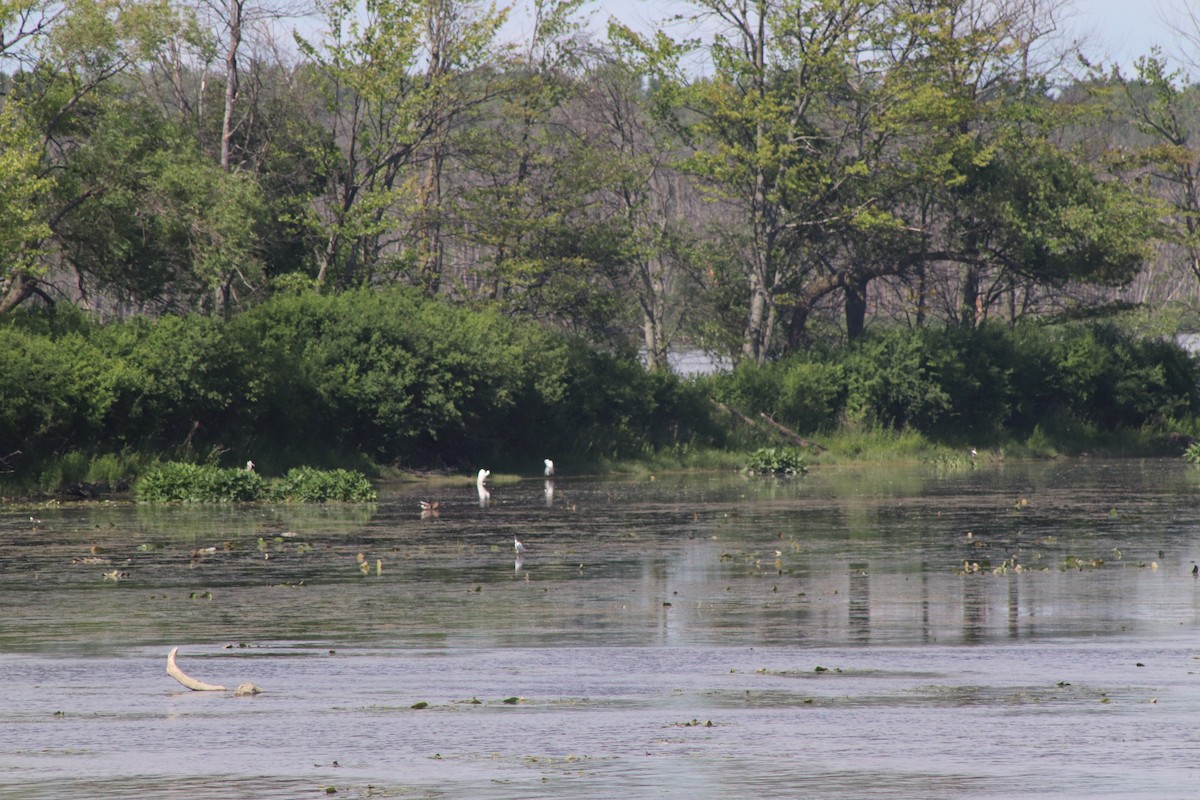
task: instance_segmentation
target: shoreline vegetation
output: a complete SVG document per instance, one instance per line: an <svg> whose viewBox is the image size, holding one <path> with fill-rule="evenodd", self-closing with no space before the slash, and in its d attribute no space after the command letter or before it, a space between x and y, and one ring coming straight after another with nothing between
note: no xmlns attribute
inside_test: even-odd
<svg viewBox="0 0 1200 800"><path fill-rule="evenodd" d="M1200 429L1200 370L1196 358L1174 342L1113 321L984 325L977 328L881 328L842 346L817 347L761 365L746 362L727 372L689 378L643 367L634 352L598 351L576 338L488 311L471 311L403 290L366 290L327 295L308 292L278 297L225 321L199 316L99 321L70 308L0 317L0 443L0 496L81 499L121 495L122 488L156 500L188 500L183 484L208 481L215 496L237 501L279 496L261 476L280 476L295 498L334 499L304 485L358 485L347 498L365 498L357 479L465 480L484 464L498 475L532 475L548 456L567 474L720 469L800 473L813 466L853 462L917 461L951 466L991 460L1096 455L1181 457ZM239 467L252 459L258 472Z"/></svg>
<svg viewBox="0 0 1200 800"><path fill-rule="evenodd" d="M233 470L253 460L259 474L282 480L296 467L366 477L539 473L548 457L566 474L693 468L795 474L815 465L892 459L957 465L969 456L1181 455L1200 432L1200 368L1174 336L1198 328L1200 83L1159 47L1121 69L1086 42L1066 41L1053 23L1069 3L691 1L633 24L613 16L601 32L584 0L538 1L535 25L512 29L506 4L332 0L297 16L260 5L29 0L0 10L0 460L0 499L44 494L81 499L137 489L155 470ZM668 368L681 351L707 354L726 371L685 378ZM244 478L193 473L219 495Z"/></svg>

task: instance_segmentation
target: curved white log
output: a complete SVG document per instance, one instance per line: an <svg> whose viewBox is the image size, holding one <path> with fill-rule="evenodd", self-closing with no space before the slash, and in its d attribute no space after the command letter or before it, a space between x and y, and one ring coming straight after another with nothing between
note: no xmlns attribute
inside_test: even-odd
<svg viewBox="0 0 1200 800"><path fill-rule="evenodd" d="M227 687L220 685L209 684L191 677L182 671L176 663L176 655L179 648L174 646L168 654L166 672L184 686L192 691L226 691Z"/></svg>

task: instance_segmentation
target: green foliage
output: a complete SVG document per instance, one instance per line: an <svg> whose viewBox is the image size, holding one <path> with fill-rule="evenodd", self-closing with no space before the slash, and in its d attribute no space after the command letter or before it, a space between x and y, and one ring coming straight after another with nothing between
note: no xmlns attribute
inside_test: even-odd
<svg viewBox="0 0 1200 800"><path fill-rule="evenodd" d="M255 472L237 468L222 468L179 462L164 462L151 468L135 483L138 500L153 502L246 502L261 499L264 495L266 487L262 477Z"/></svg>
<svg viewBox="0 0 1200 800"><path fill-rule="evenodd" d="M17 271L43 272L36 259L36 243L51 232L39 213L51 184L49 180L39 174L40 146L38 138L19 114L19 105L11 98L7 98L0 110L0 285Z"/></svg>
<svg viewBox="0 0 1200 800"><path fill-rule="evenodd" d="M841 349L822 354L811 352L759 368L744 365L730 374L706 379L712 395L747 414L766 413L783 423L811 433L831 429L840 422L851 429L915 429L939 441L982 445L1008 435L1029 436L1033 449L1052 452L1055 442L1072 451L1101 433L1140 428L1163 429L1200 411L1200 364L1172 341L1134 335L1110 323L1076 323L1055 326L1023 325L1012 329L988 324L977 329L949 328L879 330Z"/></svg>
<svg viewBox="0 0 1200 800"><path fill-rule="evenodd" d="M1200 466L1200 440L1189 445L1186 449L1183 455L1184 460L1193 465Z"/></svg>
<svg viewBox="0 0 1200 800"><path fill-rule="evenodd" d="M320 470L309 467L299 467L291 470L279 481L271 484L268 493L270 498L283 501L314 502L340 501L345 502L363 502L376 500L376 491L364 474L343 469Z"/></svg>
<svg viewBox="0 0 1200 800"><path fill-rule="evenodd" d="M750 454L746 467L747 471L756 474L802 474L807 472L807 461L804 452L797 448L781 447L768 447L759 449Z"/></svg>
<svg viewBox="0 0 1200 800"><path fill-rule="evenodd" d="M163 462L152 467L137 481L136 490L139 500L150 502L245 502L261 500L271 500L292 502L371 501L375 499L375 491L364 474L343 470L324 471L308 467L294 468L283 478L274 482L266 482L258 473L241 468L223 468L179 462Z"/></svg>
<svg viewBox="0 0 1200 800"><path fill-rule="evenodd" d="M21 313L0 318L0 442L25 454L17 464L30 470L68 453L148 452L184 461L230 466L252 458L279 471L300 463L324 467L355 465L358 453L378 464L432 467L539 463L547 456L566 462L640 456L657 449L711 444L716 438L702 391L667 373L647 373L633 355L597 353L578 341L491 311L474 312L409 291L361 290L329 296L310 292L280 296L226 322L197 315L99 324L78 313Z"/></svg>

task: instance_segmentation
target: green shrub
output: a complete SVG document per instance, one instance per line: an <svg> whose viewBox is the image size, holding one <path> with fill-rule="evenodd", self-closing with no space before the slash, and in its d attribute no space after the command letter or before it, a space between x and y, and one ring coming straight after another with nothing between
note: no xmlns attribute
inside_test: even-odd
<svg viewBox="0 0 1200 800"><path fill-rule="evenodd" d="M268 483L258 473L240 468L224 468L179 462L163 462L149 469L136 483L138 500L153 502L246 502L260 500L271 500L292 502L373 501L376 494L368 479L360 473L339 469L327 471L306 467L291 469L284 478Z"/></svg>
<svg viewBox="0 0 1200 800"><path fill-rule="evenodd" d="M842 426L850 430L917 430L934 440L962 446L998 441L1005 433L1032 438L1039 450L1053 442L1072 452L1092 438L1125 429L1160 428L1194 416L1200 408L1197 384L1200 374L1196 359L1170 341L1138 337L1109 323L1057 325L1024 324L1014 329L992 323L976 328L894 328L877 331L845 347L827 352L808 352L764 366L741 364L733 373L705 379L713 397L752 417L761 412L806 433Z"/></svg>
<svg viewBox="0 0 1200 800"><path fill-rule="evenodd" d="M359 473L341 469L326 471L305 467L291 469L281 480L271 484L268 493L271 499L296 502L359 501L375 501L376 492L365 476Z"/></svg>
<svg viewBox="0 0 1200 800"><path fill-rule="evenodd" d="M242 502L260 499L264 495L265 485L262 477L255 472L237 468L223 468L179 462L163 462L149 469L136 483L136 492L139 500L155 502Z"/></svg>

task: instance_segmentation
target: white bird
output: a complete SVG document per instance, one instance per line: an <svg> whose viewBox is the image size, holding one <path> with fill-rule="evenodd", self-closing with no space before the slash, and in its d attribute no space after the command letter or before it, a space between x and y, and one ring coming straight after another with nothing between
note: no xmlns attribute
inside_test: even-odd
<svg viewBox="0 0 1200 800"><path fill-rule="evenodd" d="M554 464L552 460L547 458L544 461L545 468L544 473L546 477L552 477L554 474Z"/></svg>
<svg viewBox="0 0 1200 800"><path fill-rule="evenodd" d="M524 554L526 549L524 544L522 543L514 537L514 547L515 551L519 557Z"/></svg>
<svg viewBox="0 0 1200 800"><path fill-rule="evenodd" d="M245 467L245 471L250 472L255 472L255 463L251 460L247 460Z"/></svg>
<svg viewBox="0 0 1200 800"><path fill-rule="evenodd" d="M484 482L491 474L490 470L484 469L480 469L477 476L477 483L479 486L483 486Z"/></svg>

